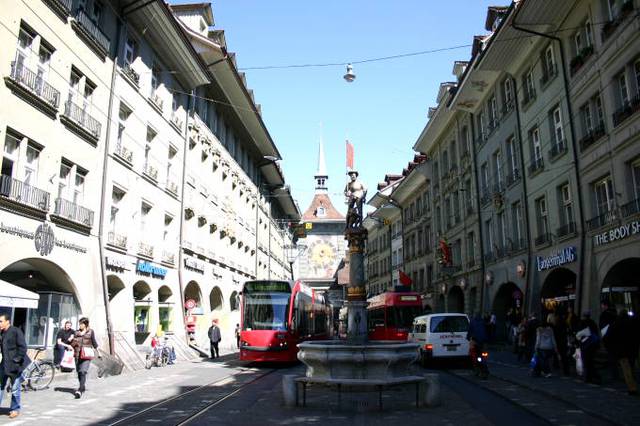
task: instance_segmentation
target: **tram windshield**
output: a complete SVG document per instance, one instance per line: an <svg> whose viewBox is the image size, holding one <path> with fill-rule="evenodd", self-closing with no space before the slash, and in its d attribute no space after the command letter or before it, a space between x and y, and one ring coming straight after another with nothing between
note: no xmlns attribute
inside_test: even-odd
<svg viewBox="0 0 640 426"><path fill-rule="evenodd" d="M290 298L290 294L284 293L256 293L254 294L246 294L244 298L244 313L243 330L286 330L288 317Z"/></svg>

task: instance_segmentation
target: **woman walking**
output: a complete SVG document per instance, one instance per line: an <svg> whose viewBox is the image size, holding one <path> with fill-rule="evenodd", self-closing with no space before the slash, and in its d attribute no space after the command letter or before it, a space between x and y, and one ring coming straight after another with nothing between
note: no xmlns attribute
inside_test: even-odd
<svg viewBox="0 0 640 426"><path fill-rule="evenodd" d="M536 331L536 336L535 349L540 361L540 367L545 378L551 376L551 359L558 351L556 342L553 330L549 324L549 320L554 321L554 317L550 315ZM539 375L539 371L535 371L533 375Z"/></svg>
<svg viewBox="0 0 640 426"><path fill-rule="evenodd" d="M97 351L98 345L96 340L94 331L89 328L89 321L86 317L79 320L79 330L75 332L72 344L75 354L77 375L78 373L79 386L78 390L74 393L75 398L79 399L85 391L86 380L88 371L91 363L91 360L97 356Z"/></svg>

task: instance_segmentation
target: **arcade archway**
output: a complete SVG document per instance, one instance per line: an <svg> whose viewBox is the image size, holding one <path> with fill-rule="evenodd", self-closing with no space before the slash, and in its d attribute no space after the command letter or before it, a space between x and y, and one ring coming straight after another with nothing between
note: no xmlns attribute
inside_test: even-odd
<svg viewBox="0 0 640 426"><path fill-rule="evenodd" d="M628 258L614 264L606 274L602 284L601 295L601 300L607 300L613 304L619 309L625 309L633 314L637 315L640 310L640 276L637 271L640 271L640 258Z"/></svg>
<svg viewBox="0 0 640 426"><path fill-rule="evenodd" d="M219 311L223 309L223 298L222 293L219 287L215 286L210 293L209 298L211 311Z"/></svg>
<svg viewBox="0 0 640 426"><path fill-rule="evenodd" d="M462 290L459 286L452 286L449 292L447 299L447 312L460 313L464 313L464 294Z"/></svg>
<svg viewBox="0 0 640 426"><path fill-rule="evenodd" d="M572 271L566 268L559 267L550 272L543 284L541 291L541 302L544 315L548 312L566 312L568 306L574 308L576 280L576 274Z"/></svg>
<svg viewBox="0 0 640 426"><path fill-rule="evenodd" d="M150 333L151 321L151 306L152 302L151 297L151 289L148 283L142 280L135 283L132 289L134 304L134 314L135 336L136 344L143 344Z"/></svg>
<svg viewBox="0 0 640 426"><path fill-rule="evenodd" d="M513 316L513 320L517 320L521 314L523 297L522 292L514 282L506 282L501 285L496 294L492 306L492 312L496 317L496 321L495 338L499 340L507 340L509 331L507 317L510 311Z"/></svg>

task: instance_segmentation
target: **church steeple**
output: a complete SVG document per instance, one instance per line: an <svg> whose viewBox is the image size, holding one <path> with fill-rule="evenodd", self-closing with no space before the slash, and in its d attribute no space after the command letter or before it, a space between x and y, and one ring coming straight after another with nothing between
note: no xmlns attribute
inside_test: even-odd
<svg viewBox="0 0 640 426"><path fill-rule="evenodd" d="M318 159L318 167L316 173L314 177L316 182L315 191L317 193L327 193L327 184L328 176L326 170L324 151L322 137L319 142Z"/></svg>

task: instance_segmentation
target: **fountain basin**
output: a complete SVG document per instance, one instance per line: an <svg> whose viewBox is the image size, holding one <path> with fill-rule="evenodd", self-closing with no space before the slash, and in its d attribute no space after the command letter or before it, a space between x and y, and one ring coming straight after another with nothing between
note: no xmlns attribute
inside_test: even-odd
<svg viewBox="0 0 640 426"><path fill-rule="evenodd" d="M419 359L418 343L403 343L392 341L382 341L368 342L364 344L351 344L347 342L331 340L333 341L310 341L299 344L298 359L307 366L306 377L317 379L348 379L371 380L382 380L407 377L411 375L412 365Z"/></svg>

